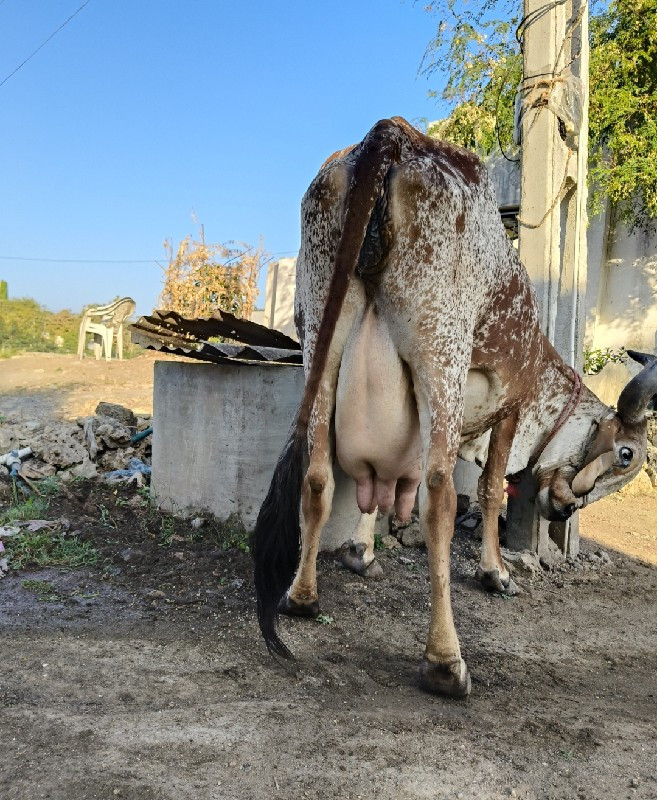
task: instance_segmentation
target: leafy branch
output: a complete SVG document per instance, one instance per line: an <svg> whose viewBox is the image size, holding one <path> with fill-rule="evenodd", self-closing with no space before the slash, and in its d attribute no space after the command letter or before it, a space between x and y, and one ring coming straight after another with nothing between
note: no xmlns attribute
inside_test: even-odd
<svg viewBox="0 0 657 800"><path fill-rule="evenodd" d="M617 209L619 216L630 228L648 227L657 216L657 0L614 0L590 17L590 49L589 171L591 186L591 211L599 213L608 199ZM522 58L516 32L521 19L518 0L488 0L474 9L460 0L433 0L424 8L437 18L436 34L426 49L421 66L422 74L444 75L442 89L429 93L448 102L453 109L447 118L428 126L428 132L474 150L486 157L501 146L506 151L512 148L513 115L516 89L522 77Z"/></svg>

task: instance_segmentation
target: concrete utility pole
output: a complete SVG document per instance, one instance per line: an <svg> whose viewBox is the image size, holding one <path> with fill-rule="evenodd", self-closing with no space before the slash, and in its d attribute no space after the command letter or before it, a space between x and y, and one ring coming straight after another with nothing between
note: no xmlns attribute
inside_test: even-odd
<svg viewBox="0 0 657 800"><path fill-rule="evenodd" d="M521 199L519 221L519 255L529 274L538 295L542 329L568 364L581 371L584 327L584 304L586 288L586 232L588 105L588 0L524 0L524 18L521 29L523 45L522 119ZM508 501L507 544L515 549L530 549L543 554L547 553L549 537L556 542L564 554L577 554L579 546L578 515L565 523L549 523L538 516L531 499L534 490L529 479L521 488L521 497ZM569 80L570 73L581 80L581 124L572 131L549 107L559 95L572 97L572 88L578 82Z"/></svg>

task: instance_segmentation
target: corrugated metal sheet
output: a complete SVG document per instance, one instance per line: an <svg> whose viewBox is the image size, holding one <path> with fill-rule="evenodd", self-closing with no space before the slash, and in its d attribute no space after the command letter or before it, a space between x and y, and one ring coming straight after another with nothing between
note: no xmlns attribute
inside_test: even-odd
<svg viewBox="0 0 657 800"><path fill-rule="evenodd" d="M229 363L237 360L250 363L259 362L294 364L302 364L302 357L299 343L279 331L237 317L227 312L217 312L208 318L188 319L175 312L157 310L150 316L142 317L130 327L132 341L143 347L216 363ZM215 337L230 339L240 344L207 341Z"/></svg>

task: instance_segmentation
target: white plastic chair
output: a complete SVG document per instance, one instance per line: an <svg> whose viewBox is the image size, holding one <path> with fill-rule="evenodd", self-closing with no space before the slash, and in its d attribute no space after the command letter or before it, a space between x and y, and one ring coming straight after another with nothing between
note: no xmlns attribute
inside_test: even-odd
<svg viewBox="0 0 657 800"><path fill-rule="evenodd" d="M81 360L84 355L87 334L92 333L94 337L94 351L96 360L100 359L104 348L106 360L111 360L114 336L116 337L118 358L123 359L123 322L136 310L136 303L131 297L124 297L106 306L94 307L87 309L81 321L78 345L78 355Z"/></svg>

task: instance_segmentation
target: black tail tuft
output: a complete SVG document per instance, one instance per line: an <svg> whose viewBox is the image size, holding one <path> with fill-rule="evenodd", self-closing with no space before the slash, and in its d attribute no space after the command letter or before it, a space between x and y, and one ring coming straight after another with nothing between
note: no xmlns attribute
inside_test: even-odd
<svg viewBox="0 0 657 800"><path fill-rule="evenodd" d="M257 601L257 612L260 628L269 652L289 659L293 658L292 653L281 640L276 632L279 603L292 582L299 561L300 541L300 526L299 519L303 472L303 455L305 436L299 434L293 426L285 447L277 463L268 493L261 507L250 542L250 546L254 561L254 579Z"/></svg>

